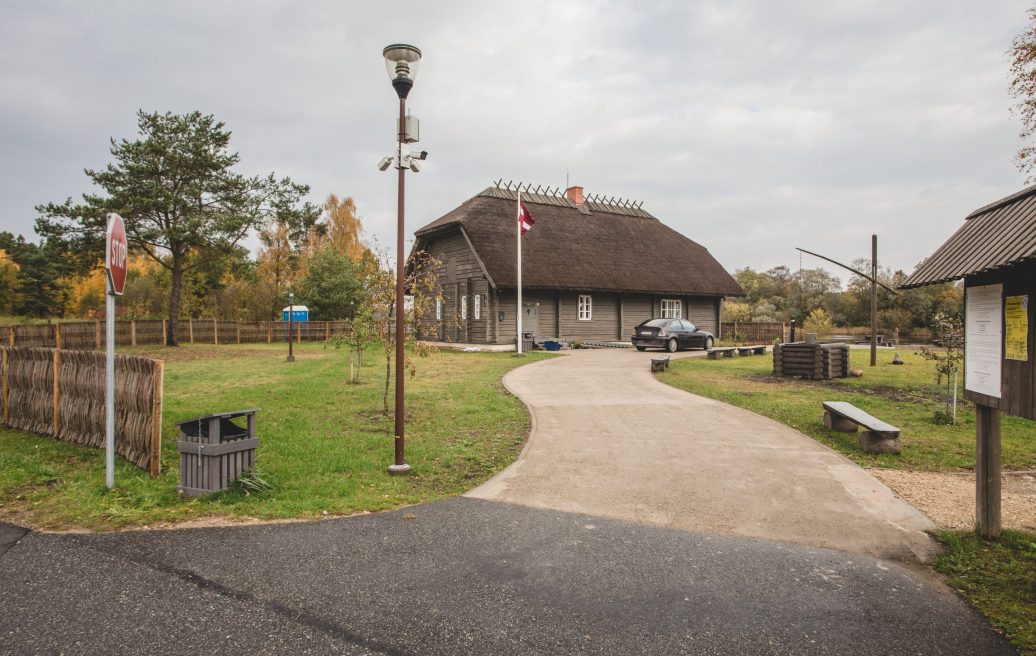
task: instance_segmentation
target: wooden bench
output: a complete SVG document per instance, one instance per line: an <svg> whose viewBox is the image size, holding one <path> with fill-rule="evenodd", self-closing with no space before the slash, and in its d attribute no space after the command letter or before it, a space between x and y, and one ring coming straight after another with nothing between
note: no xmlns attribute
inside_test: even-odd
<svg viewBox="0 0 1036 656"><path fill-rule="evenodd" d="M719 359L725 357L738 357L738 349L733 347L729 347L727 348L715 348L708 351L707 356L708 359Z"/></svg>
<svg viewBox="0 0 1036 656"><path fill-rule="evenodd" d="M666 355L667 356L659 356L651 358L650 367L651 372L655 372L667 370L669 368L670 356Z"/></svg>
<svg viewBox="0 0 1036 656"><path fill-rule="evenodd" d="M900 429L878 419L847 402L826 401L821 404L825 410L824 419L825 426L833 430L851 433L857 431L859 426L865 429L860 435L859 442L862 449L867 452L876 453L890 453L897 454L901 453Z"/></svg>

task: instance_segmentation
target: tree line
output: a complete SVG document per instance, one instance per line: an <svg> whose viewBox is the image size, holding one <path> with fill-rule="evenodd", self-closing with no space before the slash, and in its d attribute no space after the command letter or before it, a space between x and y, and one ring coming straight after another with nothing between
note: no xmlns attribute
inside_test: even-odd
<svg viewBox="0 0 1036 656"><path fill-rule="evenodd" d="M792 271L786 266L779 266L762 272L747 268L737 270L734 276L747 294L742 298L727 298L723 304L724 321L753 322L795 322L822 333L836 326L869 326L871 315L871 284L869 280L852 274L844 290L840 279L821 268ZM934 328L934 316L961 316L963 312L963 290L960 284L951 282L891 293L878 287L878 326L885 331ZM904 271L879 268L878 280L895 290L908 277ZM858 259L853 262L854 269L865 271L870 269L870 260Z"/></svg>
<svg viewBox="0 0 1036 656"><path fill-rule="evenodd" d="M138 138L111 141L112 162L100 169L85 169L86 175L99 191L82 195L82 199L37 205L36 233L43 238L38 245L10 233L0 233L0 314L46 317L103 317L105 286L103 247L109 211L123 217L131 252L126 290L116 307L124 318L169 318L169 345L176 345L180 317L259 320L277 319L290 291L320 319L352 318L390 278L375 248L365 243L355 201L330 194L320 207L303 200L310 187L273 174L246 176L237 171L241 157L230 149L230 130L211 116L195 112L183 115L138 112ZM261 247L255 259L241 243L249 234L258 234Z"/></svg>

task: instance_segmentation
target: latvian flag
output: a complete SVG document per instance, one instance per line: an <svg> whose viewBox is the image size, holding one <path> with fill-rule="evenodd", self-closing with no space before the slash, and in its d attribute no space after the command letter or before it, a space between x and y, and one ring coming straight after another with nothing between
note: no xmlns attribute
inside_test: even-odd
<svg viewBox="0 0 1036 656"><path fill-rule="evenodd" d="M533 227L535 221L525 205L524 202L520 202L520 206L518 220L519 221L521 234L524 235Z"/></svg>

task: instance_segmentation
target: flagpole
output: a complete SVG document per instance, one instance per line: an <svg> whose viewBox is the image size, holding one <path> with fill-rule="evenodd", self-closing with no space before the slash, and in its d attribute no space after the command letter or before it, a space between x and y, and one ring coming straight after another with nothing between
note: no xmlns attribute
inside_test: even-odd
<svg viewBox="0 0 1036 656"><path fill-rule="evenodd" d="M522 255L521 242L522 232L521 209L521 192L519 187L517 194L516 222L517 228L517 317L516 325L517 329L516 352L519 357L523 354L522 347Z"/></svg>

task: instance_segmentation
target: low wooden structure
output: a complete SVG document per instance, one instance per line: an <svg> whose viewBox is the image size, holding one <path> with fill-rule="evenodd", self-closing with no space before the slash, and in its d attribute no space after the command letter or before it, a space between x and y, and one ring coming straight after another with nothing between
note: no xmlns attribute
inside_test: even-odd
<svg viewBox="0 0 1036 656"><path fill-rule="evenodd" d="M845 344L823 344L800 342L775 345L773 351L774 375L778 377L801 377L809 379L828 379L849 377L849 346Z"/></svg>
<svg viewBox="0 0 1036 656"><path fill-rule="evenodd" d="M180 456L180 484L176 491L186 496L196 496L226 489L244 473L255 466L256 451L259 441L256 434L255 417L256 409L245 410L208 415L178 422L181 431L178 449ZM245 416L247 424L242 426L231 420Z"/></svg>
<svg viewBox="0 0 1036 656"><path fill-rule="evenodd" d="M847 402L826 401L821 404L825 410L824 419L825 426L830 429L849 433L856 432L859 426L865 429L859 436L860 448L866 452L899 454L901 452L900 429L880 420L851 404Z"/></svg>
<svg viewBox="0 0 1036 656"><path fill-rule="evenodd" d="M667 354L666 356L659 356L651 358L650 364L651 372L665 371L669 368L670 358Z"/></svg>

